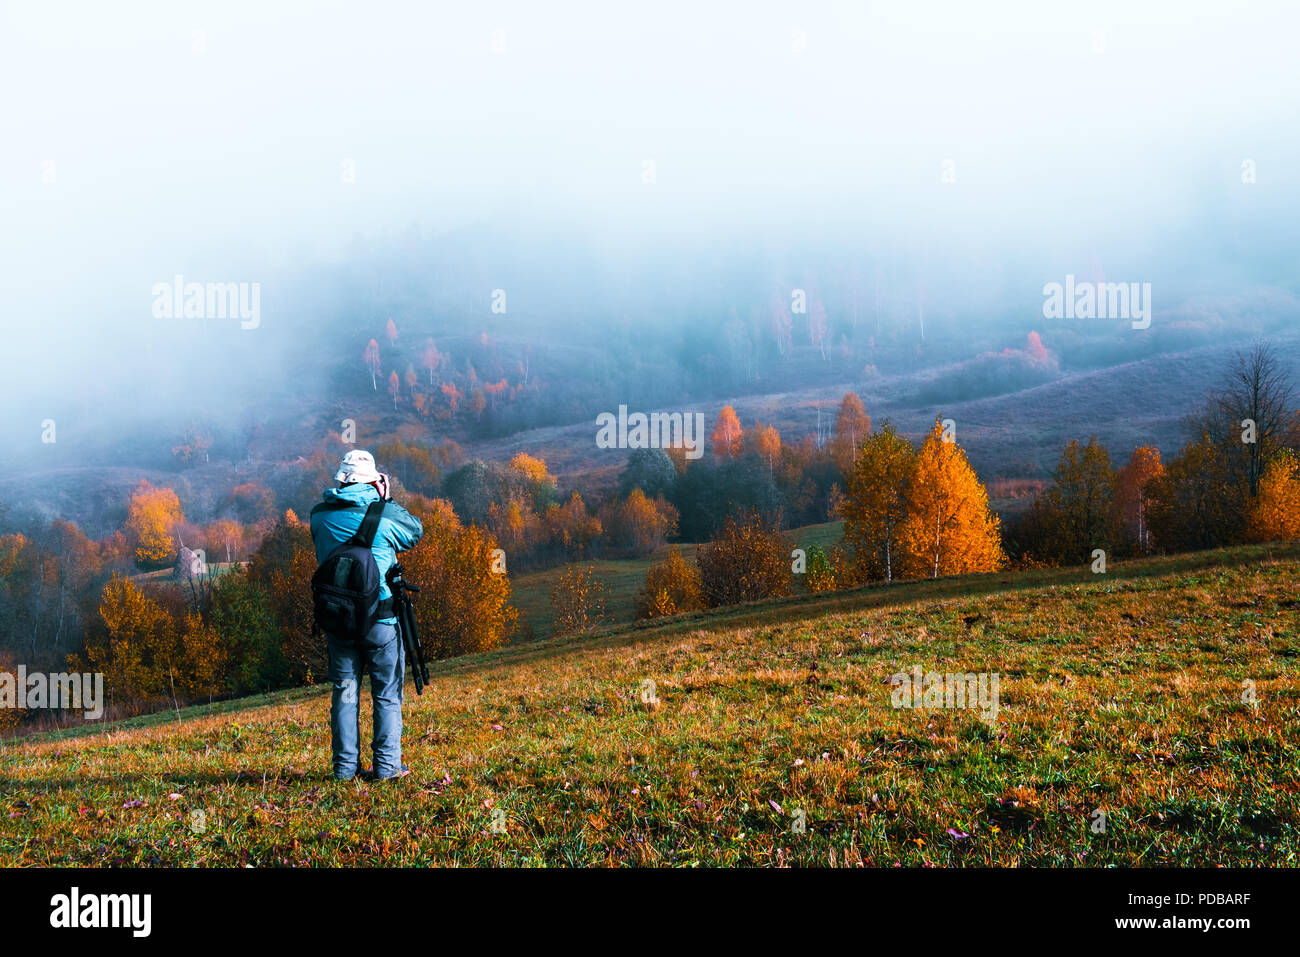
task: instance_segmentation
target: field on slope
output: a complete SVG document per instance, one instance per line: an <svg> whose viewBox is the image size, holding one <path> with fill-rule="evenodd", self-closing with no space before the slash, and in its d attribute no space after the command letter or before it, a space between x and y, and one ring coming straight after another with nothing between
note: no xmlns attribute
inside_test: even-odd
<svg viewBox="0 0 1300 957"><path fill-rule="evenodd" d="M423 698L408 693L405 745L412 776L383 784L337 783L328 778L327 696L319 687L139 720L106 732L52 735L9 744L0 755L0 864L257 866L469 864L632 865L1292 865L1297 862L1300 773L1300 543L1112 565L1104 577L1079 569L948 579L804 597L575 639L546 641L438 664ZM912 668L1000 674L1000 712L991 726L970 710L893 708L889 677ZM651 681L658 705L642 702Z"/></svg>
<svg viewBox="0 0 1300 957"><path fill-rule="evenodd" d="M674 548L680 548L688 560L693 562L697 546L693 544L668 545L654 554L644 558L603 560L576 563L591 570L593 577L606 585L607 591L605 624L631 624L636 618L636 598L643 586L648 569ZM563 575L567 565L513 576L511 602L520 612L521 633L512 640L516 643L550 637L553 629L552 591ZM806 526L784 532L793 547L808 549L817 544L827 550L842 539L842 522L835 522Z"/></svg>

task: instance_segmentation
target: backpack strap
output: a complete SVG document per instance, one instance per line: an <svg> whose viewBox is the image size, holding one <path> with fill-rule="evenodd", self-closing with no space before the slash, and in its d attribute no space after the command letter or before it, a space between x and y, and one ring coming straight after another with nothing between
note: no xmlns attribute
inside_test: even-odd
<svg viewBox="0 0 1300 957"><path fill-rule="evenodd" d="M370 504L357 532L350 541L351 544L358 545L365 548L371 548L386 505L385 501L381 499Z"/></svg>

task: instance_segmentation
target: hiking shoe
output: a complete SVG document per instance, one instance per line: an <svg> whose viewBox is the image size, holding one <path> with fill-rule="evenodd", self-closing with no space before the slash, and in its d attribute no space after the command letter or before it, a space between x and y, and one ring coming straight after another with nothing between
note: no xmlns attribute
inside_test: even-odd
<svg viewBox="0 0 1300 957"><path fill-rule="evenodd" d="M334 780L346 782L357 779L364 780L370 780L374 779L374 774L373 770L361 766L350 778L336 773L334 775Z"/></svg>

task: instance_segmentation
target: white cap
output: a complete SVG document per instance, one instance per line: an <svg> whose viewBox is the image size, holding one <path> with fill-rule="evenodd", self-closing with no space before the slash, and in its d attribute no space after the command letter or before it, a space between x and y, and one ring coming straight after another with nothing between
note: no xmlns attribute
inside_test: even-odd
<svg viewBox="0 0 1300 957"><path fill-rule="evenodd" d="M351 450L344 456L334 479L341 484L360 483L371 483L380 479L373 456L368 451L360 450Z"/></svg>

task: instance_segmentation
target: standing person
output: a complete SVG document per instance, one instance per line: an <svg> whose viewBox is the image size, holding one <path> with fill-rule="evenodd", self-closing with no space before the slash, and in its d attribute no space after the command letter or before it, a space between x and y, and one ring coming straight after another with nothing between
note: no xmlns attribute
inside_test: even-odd
<svg viewBox="0 0 1300 957"><path fill-rule="evenodd" d="M373 707L373 772L361 771L362 775L385 779L405 776L411 770L400 761L405 658L386 575L397 559L397 553L414 547L423 535L422 522L390 499L388 476L378 472L373 456L365 450L348 451L334 477L339 487L324 490L323 501L311 511L310 526L318 562L322 565L313 581L313 592L327 564L339 583L344 575L365 573L355 549L368 547L378 574L377 606L369 607L361 620L374 623L357 636L347 637L340 628L326 630L330 679L332 684L331 721L333 773L336 779L349 780L359 772L359 701L361 680L367 668L370 672ZM318 622L322 611L318 598L316 607ZM347 602L352 593L339 592ZM341 559L331 553L349 552Z"/></svg>

